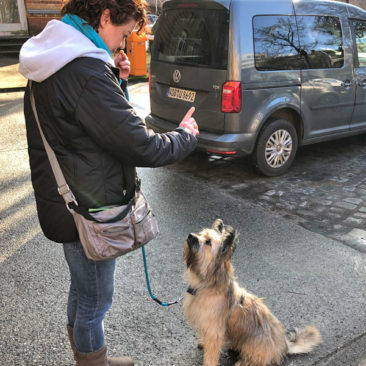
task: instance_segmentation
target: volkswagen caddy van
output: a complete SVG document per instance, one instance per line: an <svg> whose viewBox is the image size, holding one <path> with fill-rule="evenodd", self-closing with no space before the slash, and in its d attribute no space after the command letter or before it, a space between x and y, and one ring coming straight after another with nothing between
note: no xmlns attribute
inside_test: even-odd
<svg viewBox="0 0 366 366"><path fill-rule="evenodd" d="M310 0L174 0L165 2L156 32L152 52L150 83L151 114L145 118L147 123L154 131L163 132L175 129L190 106L196 106L195 117L199 127L198 148L217 154L251 154L258 169L263 175L274 176L282 174L292 165L298 145L305 145L362 133L366 133L366 12L357 7L336 1Z"/></svg>

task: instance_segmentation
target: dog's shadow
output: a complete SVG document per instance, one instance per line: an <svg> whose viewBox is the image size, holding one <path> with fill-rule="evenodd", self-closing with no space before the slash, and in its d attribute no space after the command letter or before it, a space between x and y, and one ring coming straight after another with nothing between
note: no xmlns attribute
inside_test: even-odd
<svg viewBox="0 0 366 366"><path fill-rule="evenodd" d="M240 357L238 352L231 350L224 350L221 355L220 358L218 366L234 366L237 361L239 361ZM284 358L283 362L283 366L284 366L292 359L297 358L301 358L301 354L299 357L299 355L293 356L294 355L289 355ZM203 354L201 354L202 356L202 362L198 364L203 364ZM307 355L303 355L304 358Z"/></svg>
<svg viewBox="0 0 366 366"><path fill-rule="evenodd" d="M218 366L234 366L237 361L239 361L240 357L239 352L238 352L231 350L224 350L221 355L220 358ZM283 362L280 366L285 366L289 363L294 359L299 359L304 358L307 356L305 355L287 355L286 357L285 355ZM202 358L202 363L203 361L203 356Z"/></svg>

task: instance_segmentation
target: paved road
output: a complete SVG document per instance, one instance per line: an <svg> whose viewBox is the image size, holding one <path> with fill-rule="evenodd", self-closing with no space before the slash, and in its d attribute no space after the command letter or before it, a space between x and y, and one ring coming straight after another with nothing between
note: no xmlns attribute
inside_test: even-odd
<svg viewBox="0 0 366 366"><path fill-rule="evenodd" d="M189 158L182 164L171 168L194 176L210 183L238 198L243 198L263 207L267 210L274 212L312 231L337 240L358 250L366 252L366 135L300 148L293 167L285 176L273 178L267 178L259 176L254 172L249 158L221 158L198 154Z"/></svg>
<svg viewBox="0 0 366 366"><path fill-rule="evenodd" d="M260 186L265 179L256 177L247 165L219 160L212 161L198 154L169 168L151 169L140 169L144 190L160 222L161 236L146 247L153 291L165 300L175 299L184 293L182 253L183 242L188 233L207 226L218 216L241 231L240 242L233 260L239 282L251 291L264 298L269 307L287 327L300 326L310 323L317 325L323 336L323 344L311 355L287 358L283 366L358 366L365 357L366 341L366 255L338 241L300 226L296 220L290 220L260 204L254 198L243 195L252 187ZM67 341L65 327L65 311L68 283L68 275L61 246L48 241L41 233L37 220L29 173L22 108L22 93L0 94L0 196L1 200L0 215L0 353L1 365L14 366L25 365L64 366L73 364ZM105 322L106 336L111 354L127 353L135 358L138 366L194 366L202 364L202 354L196 347L194 332L186 325L180 306L162 308L149 299L144 281L141 253L137 251L118 260L114 305ZM224 352L219 366L232 366L236 357ZM145 104L147 99L137 93L132 98ZM274 188L270 186L262 194Z"/></svg>
<svg viewBox="0 0 366 366"><path fill-rule="evenodd" d="M238 198L248 200L297 223L310 230L337 240L358 250L366 252L366 134L353 137L299 148L294 165L288 173L280 177L270 178L260 176L253 170L250 158L239 158L211 156L206 154L194 154L181 164L172 166L170 169L188 174L217 186L218 190L223 190ZM134 97L135 105L141 115L146 115L149 111L149 104L146 83L134 86L136 93Z"/></svg>

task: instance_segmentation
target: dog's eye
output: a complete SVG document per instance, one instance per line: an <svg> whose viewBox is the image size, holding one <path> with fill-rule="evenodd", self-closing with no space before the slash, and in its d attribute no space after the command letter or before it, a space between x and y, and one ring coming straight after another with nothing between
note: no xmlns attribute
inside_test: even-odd
<svg viewBox="0 0 366 366"><path fill-rule="evenodd" d="M205 241L205 245L211 246L211 241L212 240L208 239Z"/></svg>

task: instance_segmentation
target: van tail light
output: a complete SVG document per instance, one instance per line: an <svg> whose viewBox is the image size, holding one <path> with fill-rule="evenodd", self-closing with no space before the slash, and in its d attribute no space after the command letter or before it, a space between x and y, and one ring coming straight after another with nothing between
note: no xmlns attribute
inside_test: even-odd
<svg viewBox="0 0 366 366"><path fill-rule="evenodd" d="M149 71L148 76L148 87L149 95L151 95L151 71Z"/></svg>
<svg viewBox="0 0 366 366"><path fill-rule="evenodd" d="M206 151L213 154L222 155L233 155L237 154L237 151L220 151L208 148L207 147Z"/></svg>
<svg viewBox="0 0 366 366"><path fill-rule="evenodd" d="M222 94L221 111L227 113L237 113L241 111L241 103L242 95L241 86L241 82L233 81L228 81L223 84L222 90Z"/></svg>

